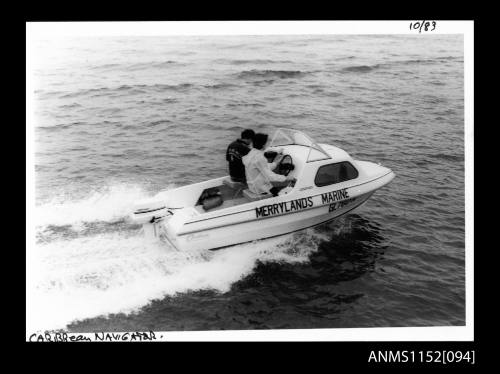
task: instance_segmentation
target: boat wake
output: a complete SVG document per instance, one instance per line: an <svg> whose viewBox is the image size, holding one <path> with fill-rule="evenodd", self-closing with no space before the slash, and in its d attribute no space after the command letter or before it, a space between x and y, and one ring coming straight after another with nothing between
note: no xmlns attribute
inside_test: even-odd
<svg viewBox="0 0 500 374"><path fill-rule="evenodd" d="M121 313L135 313L154 300L178 294L203 290L210 290L223 293L229 291L234 283L251 274L258 263L274 262L301 263L309 261L309 255L317 250L319 242L324 239L320 233L310 230L266 240L230 247L216 251L195 251L179 252L163 243L146 241L139 226L129 224L126 218L131 200L149 196L145 190L136 186L115 186L103 192L96 192L81 200L65 202L61 199L38 207L36 217L37 239L27 252L27 331L37 331L63 329L72 322L100 316Z"/></svg>
<svg viewBox="0 0 500 374"><path fill-rule="evenodd" d="M81 198L74 198L62 195L57 196L50 201L35 207L35 224L40 230L50 226L72 226L76 229L85 223L101 221L108 222L113 222L124 219L129 212L130 203L137 199L149 196L148 192L142 187L134 185L112 185L92 192Z"/></svg>

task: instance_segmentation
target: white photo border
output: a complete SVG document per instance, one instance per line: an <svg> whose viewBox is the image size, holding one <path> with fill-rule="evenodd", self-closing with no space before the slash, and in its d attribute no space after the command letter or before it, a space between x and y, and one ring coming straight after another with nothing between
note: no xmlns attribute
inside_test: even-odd
<svg viewBox="0 0 500 374"><path fill-rule="evenodd" d="M35 206L35 156L34 116L33 53L32 48L34 40L41 38L60 38L80 36L156 36L179 35L273 35L352 34L398 34L419 35L418 31L410 30L409 23L422 20L409 20L405 21L182 21L154 22L26 22L26 210L26 249L35 247L35 227L33 213ZM339 328L325 329L258 330L198 331L155 332L157 339L163 341L474 341L474 335L474 21L445 21L435 20L436 28L431 32L427 32L426 36L438 34L462 34L464 43L464 132L465 154L465 224L466 326L434 327ZM31 265L26 257L26 276L27 296ZM26 341L35 331L28 331L27 324ZM95 334L67 334L71 335L81 335L92 338ZM26 307L29 308L30 302L26 296Z"/></svg>

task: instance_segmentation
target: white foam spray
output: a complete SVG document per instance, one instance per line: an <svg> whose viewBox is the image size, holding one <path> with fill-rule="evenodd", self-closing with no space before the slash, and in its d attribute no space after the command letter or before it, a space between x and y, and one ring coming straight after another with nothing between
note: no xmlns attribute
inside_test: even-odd
<svg viewBox="0 0 500 374"><path fill-rule="evenodd" d="M229 291L233 283L251 274L258 261L304 262L316 248L313 231L303 233L299 243L297 234L230 247L217 251L193 251L181 252L170 250L162 243L145 241L140 232L130 236L119 233L110 233L68 240L60 240L38 245L32 256L28 271L27 324L31 330L38 330L63 328L73 321L116 313L130 313L138 310L153 300L186 292L200 290Z"/></svg>
<svg viewBox="0 0 500 374"><path fill-rule="evenodd" d="M61 197L56 197L49 202L36 206L35 211L35 224L39 229L51 225L58 226L71 225L75 229L79 229L84 222L89 222L102 221L111 222L123 219L130 213L131 205L134 201L151 196L143 187L135 185L124 185L121 184L108 186L98 191L94 191L90 193L84 198L76 199Z"/></svg>
<svg viewBox="0 0 500 374"><path fill-rule="evenodd" d="M129 231L86 233L70 238L54 237L36 244L27 250L27 331L63 329L71 322L116 313L130 313L138 311L153 300L191 291L204 290L213 290L217 292L228 292L234 283L252 273L258 261L265 262L274 261L292 263L308 261L309 255L317 249L317 242L322 238L312 230L226 248L216 251L193 251L181 252L170 249L163 243L146 241L140 229L132 226ZM138 187L117 187L94 193L79 201L62 201L46 204L38 208L38 232L43 231L47 225L76 225L91 221L110 221L121 219L128 213L130 203L136 199L147 197L146 192Z"/></svg>

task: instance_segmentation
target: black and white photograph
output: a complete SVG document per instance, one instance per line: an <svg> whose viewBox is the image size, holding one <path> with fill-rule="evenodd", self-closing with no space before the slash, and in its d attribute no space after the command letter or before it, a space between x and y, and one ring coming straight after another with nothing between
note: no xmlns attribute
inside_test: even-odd
<svg viewBox="0 0 500 374"><path fill-rule="evenodd" d="M161 340L316 340L327 341L374 340L473 340L473 21L408 20L404 21L354 21L26 22L27 176L26 341L34 341L47 332L101 336L105 333L140 332Z"/></svg>

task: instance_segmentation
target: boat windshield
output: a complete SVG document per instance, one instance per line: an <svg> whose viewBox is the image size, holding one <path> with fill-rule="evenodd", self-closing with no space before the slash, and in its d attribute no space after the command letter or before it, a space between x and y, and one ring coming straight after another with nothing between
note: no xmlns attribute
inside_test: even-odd
<svg viewBox="0 0 500 374"><path fill-rule="evenodd" d="M307 162L317 161L331 158L325 150L318 144L305 134L297 130L280 128L274 134L270 146L273 147L278 147L288 145L298 145L310 148L309 149L306 161Z"/></svg>

